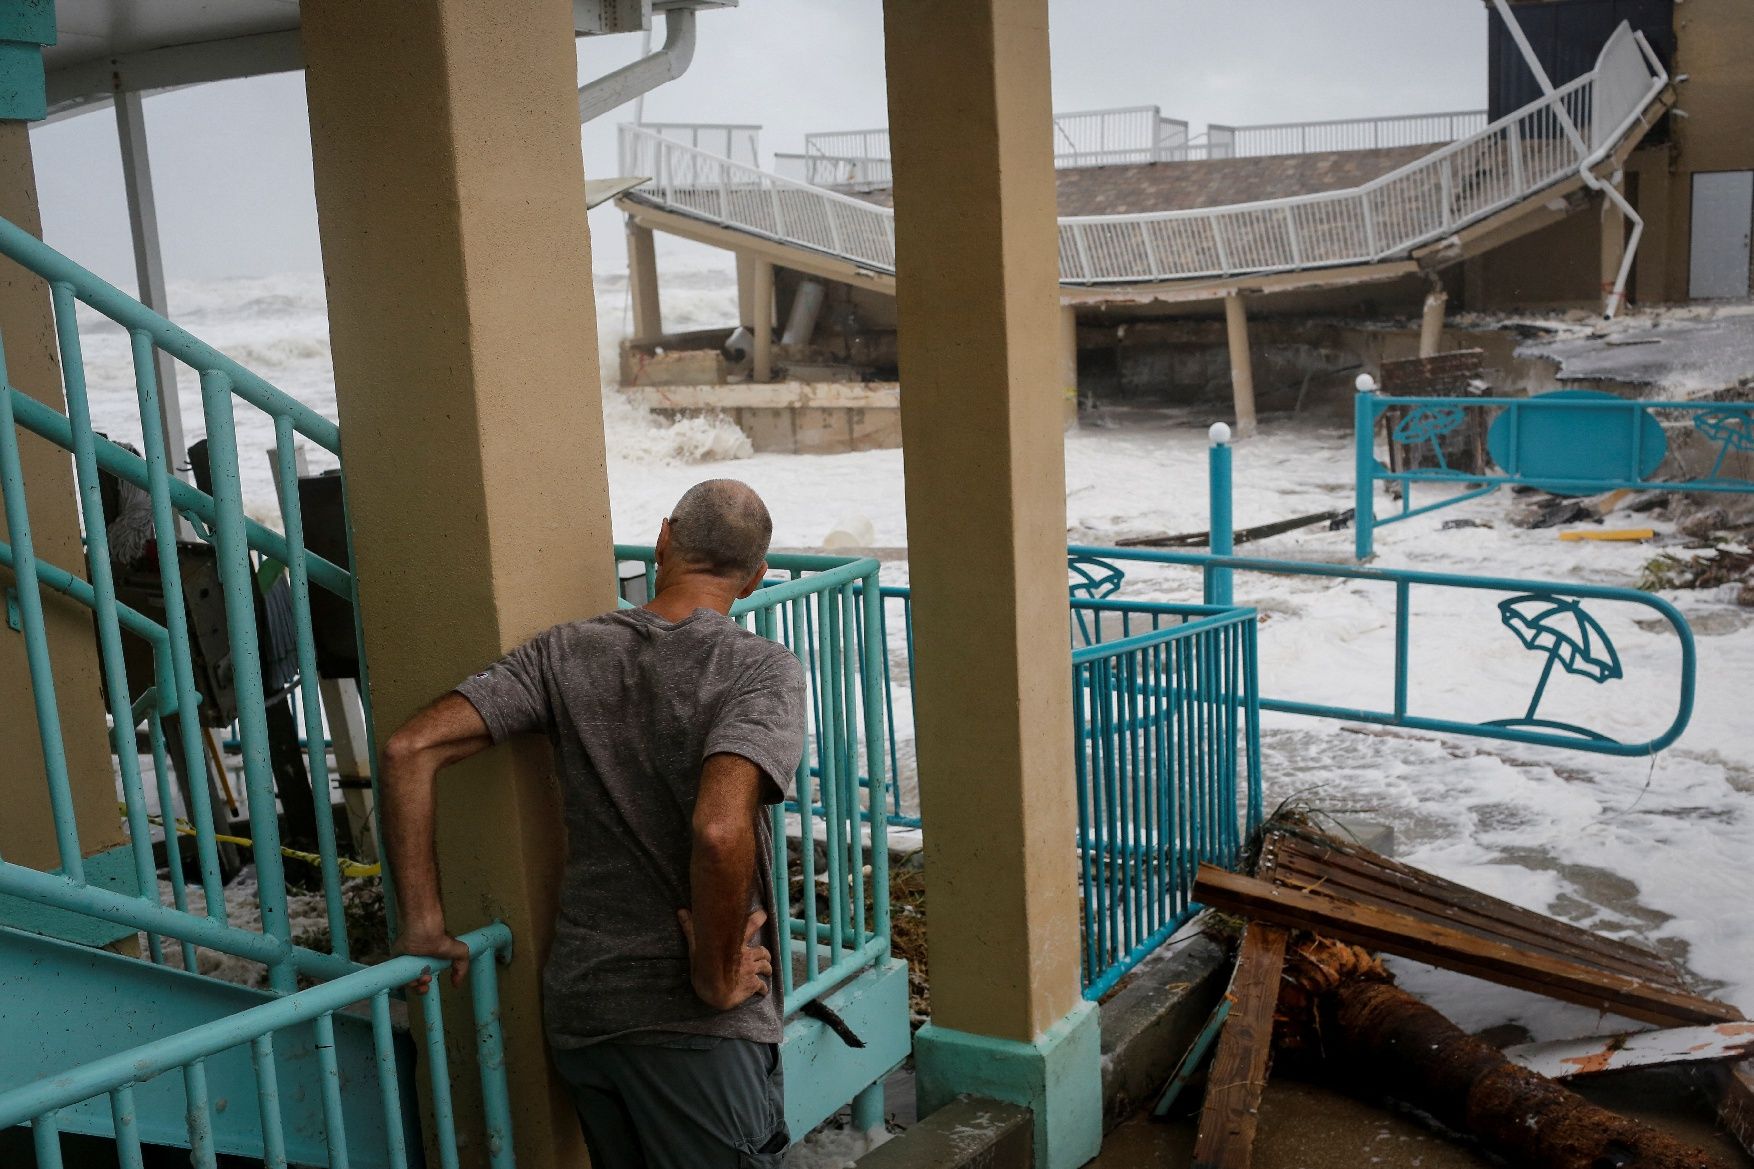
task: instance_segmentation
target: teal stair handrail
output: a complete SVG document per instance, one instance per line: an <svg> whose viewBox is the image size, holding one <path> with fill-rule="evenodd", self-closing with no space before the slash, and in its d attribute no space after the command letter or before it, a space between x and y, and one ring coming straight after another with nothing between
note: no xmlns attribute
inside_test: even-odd
<svg viewBox="0 0 1754 1169"><path fill-rule="evenodd" d="M133 1088L170 1071L184 1071L188 1144L195 1169L215 1169L213 1101L208 1090L203 1061L248 1044L255 1076L265 1165L285 1165L285 1137L276 1071L274 1034L294 1028L313 1027L320 1069L322 1120L332 1165L347 1164L349 1147L334 1037L334 1016L357 1003L368 1002L388 1165L406 1166L409 1160L390 1009L390 995L423 974L436 974L449 966L447 960L404 955L237 1013L53 1074L0 1094L0 1129L27 1123L32 1127L39 1169L58 1169L61 1164L59 1110L108 1094L121 1164L134 1167L142 1163L140 1139L134 1120ZM468 977L486 1127L485 1142L492 1169L514 1169L510 1112L495 964L510 959L511 934L497 922L459 937L473 959ZM426 995L416 996L429 1055L427 1069L441 1165L456 1165L458 1150L439 990L442 979L436 979ZM234 1095L243 1085L229 1084L223 1094Z"/></svg>
<svg viewBox="0 0 1754 1169"><path fill-rule="evenodd" d="M147 334L154 346L194 369L223 373L238 396L267 413L288 416L297 431L333 454L340 455L340 437L337 425L209 345L52 248L16 224L0 218L0 255L5 255L51 284L68 286L74 297L130 331Z"/></svg>
<svg viewBox="0 0 1754 1169"><path fill-rule="evenodd" d="M60 880L83 886L84 864L70 791L51 651L39 592L60 591L90 609L96 622L99 672L122 787L124 816L141 897L158 900L133 714L140 684L128 676L126 637L145 637L152 645L157 709L148 711L148 739L166 824L174 819L171 766L183 775L187 819L192 821L205 916L224 927L227 918L195 682L193 636L185 603L177 525L183 519L212 547L224 612L224 641L237 708L245 797L250 815L263 932L291 950L276 784L270 764L256 611L258 558L271 559L286 567L295 666L306 742L323 742L310 590L319 587L356 606L353 574L305 548L294 445L301 437L338 456L340 435L335 424L9 222L0 220L0 252L48 282L61 368L65 414L0 378L0 480L8 521L7 563L19 581L21 619L60 860ZM86 539L86 579L35 557L18 432L32 433L72 454L78 513ZM143 455L95 433L77 315L81 302L128 330ZM140 615L119 601L100 480L104 474L140 490L149 500L151 539L165 611L163 624L145 628ZM202 491L177 476L170 464L156 372L159 351L189 366L198 378L207 434L211 491ZM233 406L236 398L264 411L274 424L273 469L283 531L277 532L245 515ZM316 839L332 955L347 966L348 946L325 752L308 752ZM180 848L166 847L176 913L189 913ZM282 994L295 989L295 965L279 961L269 965L270 984ZM152 960L163 961L160 937L175 933L157 930L147 935ZM177 712L175 743L166 742L167 719ZM185 946L185 966L194 967L193 944Z"/></svg>

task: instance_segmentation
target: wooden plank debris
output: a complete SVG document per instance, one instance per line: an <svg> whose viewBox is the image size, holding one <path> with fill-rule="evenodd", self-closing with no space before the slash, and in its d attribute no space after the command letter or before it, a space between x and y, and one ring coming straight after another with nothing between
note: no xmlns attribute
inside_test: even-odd
<svg viewBox="0 0 1754 1169"><path fill-rule="evenodd" d="M1628 942L1612 939L1509 903L1361 847L1329 838L1275 832L1275 881L1290 888L1341 895L1362 904L1397 911L1553 957L1635 977L1679 991L1686 989L1674 964L1654 951Z"/></svg>
<svg viewBox="0 0 1754 1169"><path fill-rule="evenodd" d="M1327 510L1233 531L1233 545L1248 543L1323 523L1329 524L1331 530L1348 525L1354 516L1354 509L1349 508ZM1210 530L1189 533L1126 537L1116 540L1116 547L1210 547Z"/></svg>
<svg viewBox="0 0 1754 1169"><path fill-rule="evenodd" d="M1245 928L1230 991L1231 1009L1218 1041L1202 1110L1194 1156L1194 1169L1248 1169L1272 1045L1272 1024L1290 932L1276 925L1251 921Z"/></svg>
<svg viewBox="0 0 1754 1169"><path fill-rule="evenodd" d="M1201 864L1196 880L1194 898L1209 906L1242 914L1254 920L1313 932L1495 982L1660 1025L1739 1021L1741 1013L1729 1005L1584 962L1557 958L1403 912L1373 907L1342 896L1300 891Z"/></svg>
<svg viewBox="0 0 1754 1169"><path fill-rule="evenodd" d="M1736 1059L1754 1049L1754 1022L1743 1021L1704 1026L1677 1028L1516 1045L1505 1049L1503 1055L1512 1062L1556 1080L1639 1067Z"/></svg>

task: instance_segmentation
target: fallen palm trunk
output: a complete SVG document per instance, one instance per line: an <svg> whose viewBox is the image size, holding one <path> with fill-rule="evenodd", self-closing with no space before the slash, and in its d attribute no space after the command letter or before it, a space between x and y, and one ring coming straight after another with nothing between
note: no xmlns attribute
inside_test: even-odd
<svg viewBox="0 0 1754 1169"><path fill-rule="evenodd" d="M1509 1062L1497 1049L1467 1034L1439 1013L1389 982L1347 978L1321 995L1322 1045L1331 1067L1352 1085L1418 1107L1452 1129L1470 1135L1514 1165L1542 1169L1721 1169L1722 1162L1653 1128L1598 1107L1555 1082Z"/></svg>

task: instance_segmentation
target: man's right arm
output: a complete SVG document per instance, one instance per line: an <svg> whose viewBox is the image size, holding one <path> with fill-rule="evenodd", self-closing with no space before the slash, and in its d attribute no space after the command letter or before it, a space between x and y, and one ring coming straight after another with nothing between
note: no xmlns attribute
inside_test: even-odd
<svg viewBox="0 0 1754 1169"><path fill-rule="evenodd" d="M728 1010L767 989L763 979L772 977L772 956L764 946L753 944L767 917L762 910L749 911L758 854L755 821L760 809L761 770L748 759L733 753L714 753L705 760L692 818L690 878L691 906L678 912L689 945L691 982L699 998L717 1010Z"/></svg>
<svg viewBox="0 0 1754 1169"><path fill-rule="evenodd" d="M468 950L447 932L440 893L435 841L437 772L486 749L494 742L485 721L470 700L453 691L422 710L393 734L384 747L380 777L384 837L388 863L395 879L398 909L398 953L445 958L452 962L452 984L459 985L469 966ZM431 978L423 977L415 987L424 993Z"/></svg>

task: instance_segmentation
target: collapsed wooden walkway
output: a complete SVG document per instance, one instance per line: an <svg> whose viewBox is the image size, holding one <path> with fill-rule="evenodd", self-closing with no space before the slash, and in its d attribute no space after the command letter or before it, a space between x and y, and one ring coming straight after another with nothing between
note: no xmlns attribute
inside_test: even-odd
<svg viewBox="0 0 1754 1169"><path fill-rule="evenodd" d="M1528 910L1329 836L1296 827L1278 826L1265 833L1254 878L1202 864L1195 885L1195 897L1205 905L1248 918L1228 999L1229 1010L1213 1060L1195 1155L1199 1169L1244 1169L1250 1162L1256 1116L1266 1081L1276 1003L1291 931L1301 930L1666 1028L1739 1023L1744 1017L1734 1006L1692 992L1676 965L1649 948L1597 934ZM1754 1063L1723 1069L1720 1115L1742 1145L1754 1150Z"/></svg>

